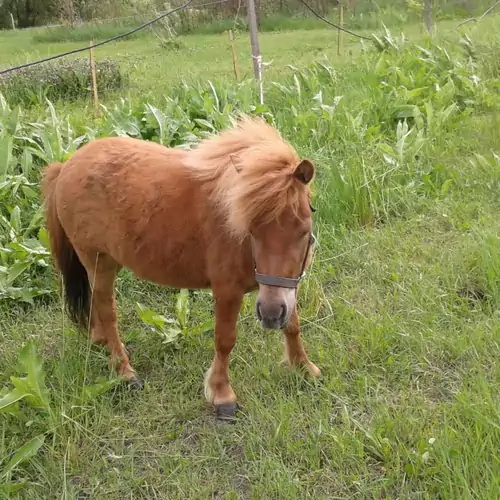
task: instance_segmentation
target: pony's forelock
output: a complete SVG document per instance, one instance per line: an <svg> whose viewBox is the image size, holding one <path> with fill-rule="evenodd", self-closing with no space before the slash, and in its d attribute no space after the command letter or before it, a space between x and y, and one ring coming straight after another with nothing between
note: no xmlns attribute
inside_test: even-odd
<svg viewBox="0 0 500 500"><path fill-rule="evenodd" d="M211 200L223 211L230 231L234 236L242 238L248 234L252 226L257 223L267 223L277 219L285 210L290 209L297 213L299 207L301 190L309 189L294 178L293 173L300 160L295 150L280 135L277 130L269 125L263 119L244 117L234 127L218 135L201 142L199 146L189 152L186 163L194 178L204 182L209 187Z"/></svg>

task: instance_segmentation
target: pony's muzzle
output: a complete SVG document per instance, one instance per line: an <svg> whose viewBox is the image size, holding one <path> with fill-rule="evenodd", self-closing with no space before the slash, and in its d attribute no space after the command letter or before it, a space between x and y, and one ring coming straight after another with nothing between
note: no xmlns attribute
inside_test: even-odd
<svg viewBox="0 0 500 500"><path fill-rule="evenodd" d="M284 325L288 316L288 308L285 301L263 302L257 299L256 306L256 310L257 316L263 328L273 330L281 329Z"/></svg>
<svg viewBox="0 0 500 500"><path fill-rule="evenodd" d="M284 328L288 322L295 305L295 290L263 285L260 288L256 303L256 315L263 329L278 330Z"/></svg>

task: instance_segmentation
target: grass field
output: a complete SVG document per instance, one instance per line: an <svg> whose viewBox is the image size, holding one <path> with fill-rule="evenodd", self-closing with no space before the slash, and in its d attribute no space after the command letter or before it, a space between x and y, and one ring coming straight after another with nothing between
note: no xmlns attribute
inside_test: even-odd
<svg viewBox="0 0 500 500"><path fill-rule="evenodd" d="M500 93L500 40L497 16L462 28L469 40L453 29L457 22L440 23L432 44L415 25L403 30L410 41L386 38L383 52L346 38L346 56L336 56L336 35L329 29L262 34L263 59L274 63L265 73L266 107L257 107L256 89L251 82L233 83L231 55L224 35L183 37L181 50L165 52L149 36L106 46L95 56L119 59L131 82L124 94L105 96L108 112L94 121L89 100L55 104L53 114L45 105L22 111L19 117L2 105L0 146L10 132L14 146L8 182L1 185L2 207L2 303L0 313L0 482L0 494L8 498L231 498L396 498L491 499L500 498L500 216ZM173 145L226 125L235 109L266 114L301 153L315 161L318 173L314 188L315 228L320 247L300 294L303 337L310 358L322 371L322 381L312 381L282 365L282 337L259 330L253 311L253 297L248 297L240 316L238 340L231 362L232 383L242 405L242 416L234 426L217 423L203 397L203 377L213 355L212 332L190 336L189 330L211 318L212 306L208 292L190 294L187 332L173 344L163 344L161 326L152 332L135 311L137 302L175 319L177 291L159 289L124 272L117 282L120 328L134 366L147 385L143 392L126 392L109 375L106 354L74 331L63 312L43 248L39 204L28 189L14 189L16 181L37 193L39 167L48 160L62 160L75 149L74 137L127 133ZM42 44L32 41L33 33L0 34L0 59L2 67L73 48L79 44ZM237 44L242 76L251 77L248 40L240 34ZM13 246L33 237L42 249L37 253ZM7 405L14 386L33 395ZM28 287L39 297L23 302ZM152 113L148 103L164 114Z"/></svg>

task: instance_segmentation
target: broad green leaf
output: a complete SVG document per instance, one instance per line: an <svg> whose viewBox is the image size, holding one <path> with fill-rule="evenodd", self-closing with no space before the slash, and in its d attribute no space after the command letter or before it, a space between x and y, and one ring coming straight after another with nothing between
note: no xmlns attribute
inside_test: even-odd
<svg viewBox="0 0 500 500"><path fill-rule="evenodd" d="M42 149L38 149L40 148L36 142L31 139L29 139L29 143L30 142L35 142L33 143L37 146L35 147L26 147L27 151L31 153L34 156L42 160L45 164L49 164L53 161L51 156L46 152ZM28 139L28 138L21 138L24 140ZM51 150L50 153L52 153Z"/></svg>
<svg viewBox="0 0 500 500"><path fill-rule="evenodd" d="M473 153L476 158L477 162L483 167L490 170L491 166L487 159L483 156L478 153Z"/></svg>
<svg viewBox="0 0 500 500"><path fill-rule="evenodd" d="M33 167L33 156L29 149L28 148L24 148L21 158L21 166L23 174L27 176L30 175Z"/></svg>
<svg viewBox="0 0 500 500"><path fill-rule="evenodd" d="M11 112L6 124L6 129L8 133L12 136L14 136L17 132L19 124L20 108L18 104Z"/></svg>
<svg viewBox="0 0 500 500"><path fill-rule="evenodd" d="M385 153L390 156L395 156L395 152L393 147L385 143L382 142L377 145L377 147L384 153Z"/></svg>
<svg viewBox="0 0 500 500"><path fill-rule="evenodd" d="M179 324L182 328L186 328L189 315L189 291L186 289L182 289L178 294L177 298L176 307L177 319Z"/></svg>
<svg viewBox="0 0 500 500"><path fill-rule="evenodd" d="M23 481L24 482L14 483L10 482L8 483L0 484L0 492L8 494L16 493L26 486L27 482Z"/></svg>
<svg viewBox="0 0 500 500"><path fill-rule="evenodd" d="M417 106L413 105L401 105L396 108L400 111L398 111L396 116L398 117L396 118L407 118L409 117L414 118L419 114L419 110Z"/></svg>
<svg viewBox="0 0 500 500"><path fill-rule="evenodd" d="M38 233L38 238L40 242L46 250L48 250L50 246L50 244L47 230L45 228L41 228Z"/></svg>
<svg viewBox="0 0 500 500"><path fill-rule="evenodd" d="M300 102L301 94L301 86L296 73L294 73L293 76L293 78L295 86L295 90Z"/></svg>
<svg viewBox="0 0 500 500"><path fill-rule="evenodd" d="M30 238L18 243L14 242L7 245L8 248L20 253L21 254L27 254L43 256L48 256L49 254L45 248L41 244L38 240L34 238Z"/></svg>
<svg viewBox="0 0 500 500"><path fill-rule="evenodd" d="M441 191L441 196L444 196L450 189L452 185L452 180L450 179L446 179L442 185L441 188L440 193Z"/></svg>
<svg viewBox="0 0 500 500"><path fill-rule="evenodd" d="M98 382L92 385L83 387L82 404L88 403L117 385L117 384L121 382L120 379L103 379Z"/></svg>
<svg viewBox="0 0 500 500"><path fill-rule="evenodd" d="M211 123L204 119L198 119L198 118L194 120L197 124L208 129L209 130L213 132L215 132L215 128Z"/></svg>
<svg viewBox="0 0 500 500"><path fill-rule="evenodd" d="M278 82L272 82L272 85L279 89L282 93L286 96L290 95L292 92L289 88L282 84Z"/></svg>
<svg viewBox="0 0 500 500"><path fill-rule="evenodd" d="M420 87L422 88L417 88L410 90L408 90L406 94L408 98L411 98L419 96L427 90L427 88L425 87Z"/></svg>
<svg viewBox="0 0 500 500"><path fill-rule="evenodd" d="M34 305L33 298L38 296L52 294L51 290L46 289L21 287L19 296L19 300L31 304L29 305Z"/></svg>
<svg viewBox="0 0 500 500"><path fill-rule="evenodd" d="M176 322L175 321L159 314L152 310L137 302L136 307L136 311L140 318L143 323L149 326L154 330L158 330L162 331L165 327L165 324L168 323L172 324Z"/></svg>
<svg viewBox="0 0 500 500"><path fill-rule="evenodd" d="M45 295L50 295L54 290L40 288L36 287L29 287L25 286L21 288L19 287L14 287L10 286L4 287L0 280L0 298L7 298L17 300L28 303L31 305L34 305L33 298L38 296Z"/></svg>
<svg viewBox="0 0 500 500"><path fill-rule="evenodd" d="M38 451L44 443L45 438L44 434L37 436L19 448L3 470L0 475L0 479L5 477L14 470L17 466L35 456Z"/></svg>
<svg viewBox="0 0 500 500"><path fill-rule="evenodd" d="M16 279L19 276L25 271L32 265L32 261L19 261L21 262L17 262L11 266L10 267L8 273L7 281L8 285L11 285Z"/></svg>
<svg viewBox="0 0 500 500"><path fill-rule="evenodd" d="M0 93L0 112L1 110L2 114L6 114L8 111L9 113L9 107L7 102L5 98L1 92Z"/></svg>
<svg viewBox="0 0 500 500"><path fill-rule="evenodd" d="M19 357L20 362L26 371L28 384L32 394L38 398L42 404L43 407L48 408L49 404L48 391L45 385L45 373L43 369L43 365L41 360L37 355L35 346L33 342L29 341L21 351Z"/></svg>
<svg viewBox="0 0 500 500"><path fill-rule="evenodd" d="M164 131L165 123L167 118L164 112L148 103L146 106L149 113L153 116L160 131L159 138L161 144L163 144Z"/></svg>
<svg viewBox="0 0 500 500"><path fill-rule="evenodd" d="M214 106L216 110L220 110L220 101L215 88L213 84L209 79L208 82L208 83L211 88L212 92L215 102L215 106Z"/></svg>
<svg viewBox="0 0 500 500"><path fill-rule="evenodd" d="M9 221L5 216L1 215L0 216L0 226L4 227L8 232L8 238L12 241L15 237L15 233ZM3 251L7 253L11 253L9 248L3 248Z"/></svg>
<svg viewBox="0 0 500 500"><path fill-rule="evenodd" d="M175 326L167 328L161 335L163 340L164 345L165 344L166 344L174 342L179 336L182 332L180 328L176 326Z"/></svg>
<svg viewBox="0 0 500 500"><path fill-rule="evenodd" d="M21 212L20 207L16 205L12 210L10 217L10 222L11 226L15 231L18 235L20 233L21 229Z"/></svg>
<svg viewBox="0 0 500 500"><path fill-rule="evenodd" d="M27 377L19 377L11 376L11 382L18 392L25 394L24 398L26 403L30 406L34 408L44 408L44 402L36 395L32 393L34 392L31 388ZM19 300L20 295L15 297Z"/></svg>
<svg viewBox="0 0 500 500"><path fill-rule="evenodd" d="M12 158L12 153L13 141L11 136L7 135L0 139L0 180L6 179L4 178L9 172L10 165Z"/></svg>
<svg viewBox="0 0 500 500"><path fill-rule="evenodd" d="M31 187L27 186L22 186L21 188L26 197L32 200L35 199L39 198L39 196Z"/></svg>
<svg viewBox="0 0 500 500"><path fill-rule="evenodd" d="M196 335L208 332L214 330L215 324L213 317L205 322L190 329L189 328L189 333L193 335Z"/></svg>
<svg viewBox="0 0 500 500"><path fill-rule="evenodd" d="M25 397L30 395L29 394L20 389L16 388L0 398L0 412L7 408L11 405L19 401Z"/></svg>

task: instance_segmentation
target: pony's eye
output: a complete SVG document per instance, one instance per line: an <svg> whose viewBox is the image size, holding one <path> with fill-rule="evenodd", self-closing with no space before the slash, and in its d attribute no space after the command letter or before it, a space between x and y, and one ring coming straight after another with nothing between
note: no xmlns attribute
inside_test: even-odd
<svg viewBox="0 0 500 500"><path fill-rule="evenodd" d="M316 209L309 203L310 208L312 213L316 212Z"/></svg>
<svg viewBox="0 0 500 500"><path fill-rule="evenodd" d="M311 233L310 238L310 246L314 246L316 242L316 238L315 238L314 234Z"/></svg>

